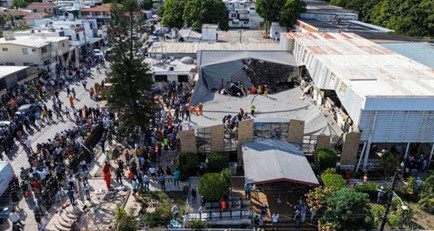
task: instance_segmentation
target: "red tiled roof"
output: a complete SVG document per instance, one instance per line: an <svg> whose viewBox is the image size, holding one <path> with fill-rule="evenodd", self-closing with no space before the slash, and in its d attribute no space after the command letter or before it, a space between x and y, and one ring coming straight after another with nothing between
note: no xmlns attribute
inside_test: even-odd
<svg viewBox="0 0 434 231"><path fill-rule="evenodd" d="M10 10L8 11L0 12L0 15L5 15L20 16L25 16L31 13L28 13L30 12L19 10Z"/></svg>
<svg viewBox="0 0 434 231"><path fill-rule="evenodd" d="M110 12L111 8L110 6L95 6L97 7L86 8L81 10L81 12Z"/></svg>
<svg viewBox="0 0 434 231"><path fill-rule="evenodd" d="M27 7L28 8L56 8L57 6L56 4L49 2L45 3L41 2L34 2L30 3Z"/></svg>
<svg viewBox="0 0 434 231"><path fill-rule="evenodd" d="M49 15L45 13L31 13L27 15L22 19L27 20L34 20L41 19Z"/></svg>

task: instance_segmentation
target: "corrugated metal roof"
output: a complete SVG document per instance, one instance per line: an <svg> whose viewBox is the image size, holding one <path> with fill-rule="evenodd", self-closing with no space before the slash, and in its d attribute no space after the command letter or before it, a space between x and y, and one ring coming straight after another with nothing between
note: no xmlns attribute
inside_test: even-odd
<svg viewBox="0 0 434 231"><path fill-rule="evenodd" d="M282 141L274 140L257 140L242 145L243 158L243 162L246 182L258 184L261 183L270 183L282 181L287 181L295 183L310 185L320 185L309 163L299 145Z"/></svg>
<svg viewBox="0 0 434 231"><path fill-rule="evenodd" d="M297 43L306 48L308 52L312 53L315 59L319 61L331 71L338 79L344 83L361 97L434 97L434 70L431 68L402 55L396 53L384 47L352 33L287 33L286 37L295 39Z"/></svg>
<svg viewBox="0 0 434 231"><path fill-rule="evenodd" d="M181 42L159 42L149 48L149 53L169 53L173 54L176 53L180 54L184 53L187 54L191 54L195 53L199 50L258 50L262 51L267 50L280 50L278 43L222 43L218 42L214 43L198 42L193 43Z"/></svg>
<svg viewBox="0 0 434 231"><path fill-rule="evenodd" d="M30 67L26 66L0 66L0 79L4 77L19 71L24 70Z"/></svg>

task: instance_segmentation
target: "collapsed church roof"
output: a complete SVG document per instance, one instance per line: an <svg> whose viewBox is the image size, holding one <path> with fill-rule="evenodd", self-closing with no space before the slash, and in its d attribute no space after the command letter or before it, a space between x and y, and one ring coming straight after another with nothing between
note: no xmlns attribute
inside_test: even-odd
<svg viewBox="0 0 434 231"><path fill-rule="evenodd" d="M286 51L218 51L200 50L197 55L197 59L199 68L199 79L190 102L191 104L195 105L206 100L212 91L219 90L226 84L230 82L238 82L247 88L251 87L254 84L264 84L272 86L281 81L285 81L294 71L296 64L293 55Z"/></svg>

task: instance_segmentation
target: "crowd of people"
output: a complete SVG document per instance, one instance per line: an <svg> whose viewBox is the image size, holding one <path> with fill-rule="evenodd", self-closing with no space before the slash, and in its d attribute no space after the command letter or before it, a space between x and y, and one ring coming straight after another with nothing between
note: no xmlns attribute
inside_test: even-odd
<svg viewBox="0 0 434 231"><path fill-rule="evenodd" d="M190 117L188 101L191 96L191 88L188 83L167 83L163 86L162 93L155 96L156 110L149 127L145 129L137 129L129 135L126 141L124 150L119 150L119 147L115 147L110 150L111 158L111 162L107 161L103 168L103 176L108 190L112 188L111 181L113 174L118 184L123 185L123 179L126 178L131 184L131 188L134 194L143 191L149 191L151 182L157 183L162 190L166 190L166 182L173 183L173 187L179 187L180 171L173 163L165 163L165 167L162 165L163 157L172 153L176 153L179 148L179 140L177 137L177 133L182 130L182 121L188 121ZM101 148L105 150L104 139L101 144Z"/></svg>
<svg viewBox="0 0 434 231"><path fill-rule="evenodd" d="M78 181L87 181L87 167L79 168L72 165L82 151L88 133L104 121L111 121L114 117L105 108L84 106L79 109L70 102L75 100L75 90L72 83L85 81L92 75L90 69L96 63L89 57L77 67L71 63L66 67L57 66L56 75L52 77L46 75L16 86L12 89L8 89L6 94L2 96L2 108L1 119L10 121L7 128L7 134L11 142L10 146L3 144L3 150L7 155L17 139L27 155L30 169L21 168L19 178L15 177L11 183L11 199L18 204L20 195L24 197L30 209L34 211L36 221L40 224L44 214L55 201L67 196L72 197L76 196ZM69 121L75 122L74 127L60 132L45 142L33 144L28 136L44 127L63 122ZM62 90L66 90L70 105L64 105L64 99L59 97ZM15 230L21 230L20 222L16 222L12 224ZM85 162L79 166L88 166ZM52 100L52 105L48 104L49 100ZM1 134L6 134L4 130ZM24 107L21 105L29 105Z"/></svg>

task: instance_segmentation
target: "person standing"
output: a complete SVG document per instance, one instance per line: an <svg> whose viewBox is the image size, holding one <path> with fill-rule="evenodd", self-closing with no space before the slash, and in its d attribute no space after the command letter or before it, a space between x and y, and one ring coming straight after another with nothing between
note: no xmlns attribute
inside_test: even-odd
<svg viewBox="0 0 434 231"><path fill-rule="evenodd" d="M198 106L198 115L203 116L203 105L201 101Z"/></svg>
<svg viewBox="0 0 434 231"><path fill-rule="evenodd" d="M158 181L160 185L161 189L161 190L165 191L166 189L165 182L165 178L164 174L162 174L158 176Z"/></svg>
<svg viewBox="0 0 434 231"><path fill-rule="evenodd" d="M70 200L71 205L75 205L75 201L74 192L73 186L72 188L71 186L67 192L67 195Z"/></svg>
<svg viewBox="0 0 434 231"><path fill-rule="evenodd" d="M21 222L19 213L14 209L13 209L9 215L9 219L10 219L14 227L16 224L20 224L18 225L23 226L23 223Z"/></svg>
<svg viewBox="0 0 434 231"><path fill-rule="evenodd" d="M251 193L251 186L250 184L246 182L244 186L245 192L245 197L248 199L250 199Z"/></svg>
<svg viewBox="0 0 434 231"><path fill-rule="evenodd" d="M145 173L143 177L144 191L150 191L149 187L150 181L150 180L149 176Z"/></svg>
<svg viewBox="0 0 434 231"><path fill-rule="evenodd" d="M250 109L251 107L251 116L255 117L255 115L256 107L254 103L252 103Z"/></svg>
<svg viewBox="0 0 434 231"><path fill-rule="evenodd" d="M122 179L123 175L123 171L121 167L118 167L116 170L116 182L121 184L122 186L123 184Z"/></svg>
<svg viewBox="0 0 434 231"><path fill-rule="evenodd" d="M85 194L87 200L91 200L90 192L90 188L87 182L84 181L83 184L83 190Z"/></svg>
<svg viewBox="0 0 434 231"><path fill-rule="evenodd" d="M173 175L174 182L174 186L179 187L180 173L181 175L179 168L176 168L176 169Z"/></svg>
<svg viewBox="0 0 434 231"><path fill-rule="evenodd" d="M271 217L272 222L273 230L278 230L279 214L277 213L273 213L272 215L272 219Z"/></svg>

